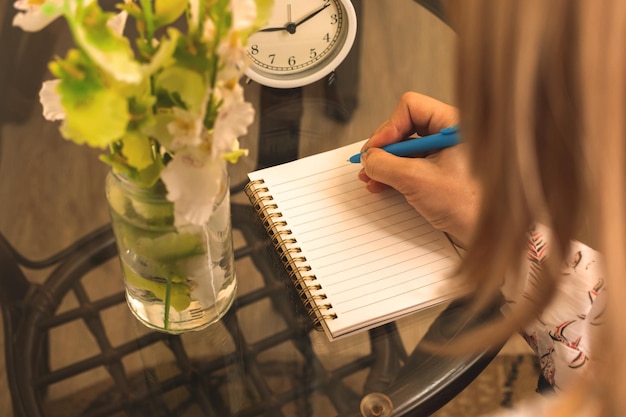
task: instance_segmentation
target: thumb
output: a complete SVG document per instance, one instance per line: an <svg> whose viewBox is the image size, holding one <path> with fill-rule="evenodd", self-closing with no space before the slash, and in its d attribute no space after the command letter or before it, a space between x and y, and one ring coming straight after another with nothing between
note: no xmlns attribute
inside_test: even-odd
<svg viewBox="0 0 626 417"><path fill-rule="evenodd" d="M412 193L418 185L416 180L430 178L432 174L433 165L423 158L407 158L395 156L379 148L370 148L361 157L362 165L365 173L370 180L389 186L406 195ZM370 183L367 187L379 190L383 187Z"/></svg>

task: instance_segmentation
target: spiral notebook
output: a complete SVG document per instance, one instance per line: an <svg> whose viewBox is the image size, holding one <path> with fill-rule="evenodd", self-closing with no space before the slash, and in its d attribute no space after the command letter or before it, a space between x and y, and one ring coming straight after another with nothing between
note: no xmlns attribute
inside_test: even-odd
<svg viewBox="0 0 626 417"><path fill-rule="evenodd" d="M357 175L362 166L347 162L347 158L361 149L361 142L330 151L250 173L246 191L275 246L314 323L322 327L331 340L376 327L415 312L450 300L465 293L454 276L461 256L445 234L436 230L408 204L402 195L391 189L379 194L369 193Z"/></svg>

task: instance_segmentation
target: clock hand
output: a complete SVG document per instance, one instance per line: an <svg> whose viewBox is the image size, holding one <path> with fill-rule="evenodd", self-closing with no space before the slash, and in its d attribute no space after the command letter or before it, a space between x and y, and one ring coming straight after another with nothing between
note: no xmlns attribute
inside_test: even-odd
<svg viewBox="0 0 626 417"><path fill-rule="evenodd" d="M296 27L309 20L321 12L331 4L328 3L312 12L308 15L296 22L295 23L290 21L284 26L280 27L272 27L261 29L260 28L259 32L269 32L286 31L293 35L296 31ZM290 16L290 6L288 10Z"/></svg>
<svg viewBox="0 0 626 417"><path fill-rule="evenodd" d="M295 25L292 21L291 10L291 3L287 4L287 18L288 22L285 26L279 27L272 27L261 29L260 28L259 32L269 32L286 31L292 34L295 33Z"/></svg>
<svg viewBox="0 0 626 417"><path fill-rule="evenodd" d="M295 24L296 27L300 25L309 20L321 12L331 4L329 3L324 4L324 5L312 12L308 15L301 19L297 22Z"/></svg>
<svg viewBox="0 0 626 417"><path fill-rule="evenodd" d="M271 32L286 31L290 33L290 34L294 34L296 31L296 24L292 22L288 22L285 26L279 27L270 27L262 29L261 29L257 32Z"/></svg>
<svg viewBox="0 0 626 417"><path fill-rule="evenodd" d="M272 27L261 29L257 32L273 32L287 30L287 26L282 26L284 27Z"/></svg>

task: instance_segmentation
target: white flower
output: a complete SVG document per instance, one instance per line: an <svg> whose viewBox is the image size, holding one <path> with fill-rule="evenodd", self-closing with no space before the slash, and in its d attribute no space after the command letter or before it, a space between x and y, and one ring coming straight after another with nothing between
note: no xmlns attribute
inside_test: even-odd
<svg viewBox="0 0 626 417"><path fill-rule="evenodd" d="M237 145L237 138L248 133L248 126L253 122L255 113L253 106L248 102L244 101L243 89L240 84L235 84L232 89L221 88L223 102L221 106L214 126L213 137L213 155L218 157L234 150Z"/></svg>
<svg viewBox="0 0 626 417"><path fill-rule="evenodd" d="M128 17L128 12L124 10L114 16L107 21L107 24L112 31L118 35L123 35L124 28L125 28ZM128 3L133 0L126 0L123 2Z"/></svg>
<svg viewBox="0 0 626 417"><path fill-rule="evenodd" d="M181 108L173 107L173 112L174 120L167 125L168 134L172 135L172 141L170 145L170 150L175 151L184 147L191 146L198 146L202 142L201 137L203 130L203 119L202 115L197 115Z"/></svg>
<svg viewBox="0 0 626 417"><path fill-rule="evenodd" d="M51 80L43 82L42 87L39 93L40 102L43 108L43 114L44 118L50 121L62 120L65 119L65 112L61 103L61 97L57 90L60 80Z"/></svg>
<svg viewBox="0 0 626 417"><path fill-rule="evenodd" d="M200 0L189 0L189 16L190 14L189 22L192 28L196 28L199 27L200 21Z"/></svg>
<svg viewBox="0 0 626 417"><path fill-rule="evenodd" d="M255 22L257 15L257 6L255 0L230 0L230 5L233 16L232 30L237 31L241 31L250 28Z"/></svg>
<svg viewBox="0 0 626 417"><path fill-rule="evenodd" d="M13 20L13 25L19 27L28 32L33 32L41 30L62 14L59 9L63 4L64 0L50 0L46 1L36 0L16 0L14 3L14 7L23 13L17 13ZM55 12L48 14L43 12L43 8L47 5L52 5Z"/></svg>
<svg viewBox="0 0 626 417"><path fill-rule="evenodd" d="M205 41L212 41L215 39L216 31L216 27L214 22L209 18L207 18L204 23L202 37Z"/></svg>
<svg viewBox="0 0 626 417"><path fill-rule="evenodd" d="M248 63L246 51L242 44L241 39L236 33L231 31L225 40L221 42L218 48L218 53L222 67L218 73L218 80L226 82L239 79L243 73Z"/></svg>
<svg viewBox="0 0 626 417"><path fill-rule="evenodd" d="M180 227L190 223L199 225L204 224L208 221L212 213L215 200L226 185L222 180L224 176L225 162L211 157L209 153L197 148L190 148L178 151L160 175L168 190L167 198L174 203L175 226Z"/></svg>
<svg viewBox="0 0 626 417"><path fill-rule="evenodd" d="M190 285L192 297L199 300L215 300L219 295L220 289L224 284L226 276L226 270L217 261L223 257L222 251L224 246L218 245L208 245L210 252L204 255L189 257L179 260L176 265L183 275L187 277L187 280Z"/></svg>

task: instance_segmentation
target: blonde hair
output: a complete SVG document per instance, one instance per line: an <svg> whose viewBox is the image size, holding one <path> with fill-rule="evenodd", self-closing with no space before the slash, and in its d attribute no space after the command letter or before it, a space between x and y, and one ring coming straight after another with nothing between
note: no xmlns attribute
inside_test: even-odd
<svg viewBox="0 0 626 417"><path fill-rule="evenodd" d="M584 410L593 415L626 415L626 361L622 358L626 342L626 324L620 321L626 314L626 272L626 76L626 0L460 0L447 3L452 24L458 33L458 97L464 141L468 143L473 170L483 187L484 198L478 227L463 267L479 292L478 305L484 305L497 295L505 274L519 271L529 229L537 222L550 226L553 234L548 265L542 277L541 299L516 307L509 318L491 323L469 335L465 346L484 347L502 340L531 320L549 303L560 278L559 272L571 240L577 238L583 225L590 224L585 241L604 255L608 301L598 340L594 340L592 376L574 384L554 415L573 415ZM516 279L526 279L519 272Z"/></svg>

